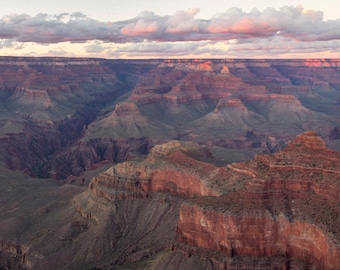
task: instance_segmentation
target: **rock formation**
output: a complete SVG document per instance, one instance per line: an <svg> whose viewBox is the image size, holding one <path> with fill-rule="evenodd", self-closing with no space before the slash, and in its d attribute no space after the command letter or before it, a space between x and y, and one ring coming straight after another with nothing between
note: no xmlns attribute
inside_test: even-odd
<svg viewBox="0 0 340 270"><path fill-rule="evenodd" d="M188 257L197 256L211 261L216 269L237 269L242 266L251 269L263 268L266 260L266 269L295 269L335 269L339 266L340 238L339 224L340 220L339 184L340 174L340 153L327 148L321 138L314 132L306 132L291 141L283 151L271 154L256 156L254 160L242 163L234 163L224 167L219 167L194 159L199 157L209 159L208 153L192 144L186 145L173 141L167 144L154 147L147 159L140 163L126 162L115 166L92 180L89 187L90 192L111 201L147 198L154 192L165 192L183 198L190 198L181 204L176 236L172 248L173 256L183 251Z"/></svg>
<svg viewBox="0 0 340 270"><path fill-rule="evenodd" d="M30 259L27 255L28 247L24 246L19 243L12 242L7 240L0 240L0 262L2 261L6 262L6 268L4 269L31 269L32 265Z"/></svg>
<svg viewBox="0 0 340 270"><path fill-rule="evenodd" d="M10 208L0 208L4 220L0 219L1 235L6 234L7 239L1 237L0 266L11 265L15 269L49 269L90 268L127 267L132 264L137 268L161 269L339 269L340 238L339 224L340 220L339 184L340 178L340 153L326 147L324 142L315 132L309 131L296 137L281 151L270 154L262 154L247 162L240 162L217 167L208 148L189 142L171 141L153 147L143 161L129 161L117 164L92 178L86 191L83 187L61 186L55 189L40 187L36 191L48 194L53 198L47 206L44 199L39 199L35 206L40 205L33 214L25 215L20 202L12 202ZM39 195L31 192L21 199L26 202ZM5 260L8 254L16 255L16 260ZM67 203L64 198L74 197ZM18 224L10 227L5 224Z"/></svg>
<svg viewBox="0 0 340 270"><path fill-rule="evenodd" d="M235 192L214 198L200 198L194 199L182 206L177 232L178 241L202 248L219 251L228 257L233 256L282 257L304 262L309 267L313 266L322 269L336 269L340 264L338 255L340 251L339 240L340 233L339 228L339 201L340 157L339 153L325 148L324 142L313 132L306 132L295 139L281 152L268 155L259 155L253 161L246 163L231 164L227 168L233 175L234 181L226 180L225 185L235 184ZM221 265L227 264L227 260L221 261ZM294 267L288 263L286 267Z"/></svg>
<svg viewBox="0 0 340 270"><path fill-rule="evenodd" d="M177 141L171 141L163 145L158 145L153 148L146 160L140 163L130 162L126 162L118 164L100 175L92 179L89 188L95 194L110 200L146 198L150 192L167 192L173 195L178 196L185 197L218 195L219 193L209 188L203 180L211 175L215 175L219 174L218 170L212 165L204 163L193 158L191 155L199 155L203 158L208 159L210 158L204 150L199 149L197 145L190 143L182 144Z"/></svg>
<svg viewBox="0 0 340 270"><path fill-rule="evenodd" d="M15 269L62 269L131 267L149 269L193 269L337 269L339 263L339 153L325 147L340 149L340 75L340 63L337 59L283 60L204 59L172 60L110 60L96 59L0 57L0 242L0 266ZM17 170L41 179L22 178ZM58 184L41 178L59 179ZM312 129L317 132L304 132Z"/></svg>
<svg viewBox="0 0 340 270"><path fill-rule="evenodd" d="M336 149L340 149L338 136L334 136L336 128L340 126L339 117L340 82L339 77L340 70L338 60L242 60L224 59L204 60L200 59L176 60L119 60L52 58L27 58L1 57L0 62L0 143L4 145L0 158L9 168L23 170L31 175L64 179L71 175L77 176L90 166L106 159L112 162L123 161L134 155L146 154L152 146L173 139L196 142L211 147L216 152L228 154L226 161L245 161L255 153L269 152L281 148L283 144L305 130L314 129Z"/></svg>

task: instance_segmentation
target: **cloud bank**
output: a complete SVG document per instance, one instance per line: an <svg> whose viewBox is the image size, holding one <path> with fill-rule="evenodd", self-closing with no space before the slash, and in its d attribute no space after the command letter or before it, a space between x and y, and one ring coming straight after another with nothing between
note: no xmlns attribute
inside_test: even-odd
<svg viewBox="0 0 340 270"><path fill-rule="evenodd" d="M255 9L247 13L238 8L232 8L224 12L217 14L208 20L196 19L199 9L192 9L185 11L179 11L170 16L160 16L151 12L144 12L129 20L113 22L104 22L92 19L81 13L65 13L57 15L41 14L30 16L26 14L13 14L5 16L0 19L0 47L21 48L19 44L31 42L39 44L55 44L64 42L75 43L86 43L85 51L92 54L108 52L115 57L139 53L145 55L164 53L171 55L180 55L188 51L192 54L199 54L222 55L226 53L226 43L228 48L228 52L236 55L238 51L264 51L269 49L268 54L275 54L304 51L310 52L325 51L334 52L339 48L340 32L340 19L323 21L323 13L319 11L306 10L299 6L285 6L279 9L269 8L262 11ZM108 44L120 44L115 49Z"/></svg>

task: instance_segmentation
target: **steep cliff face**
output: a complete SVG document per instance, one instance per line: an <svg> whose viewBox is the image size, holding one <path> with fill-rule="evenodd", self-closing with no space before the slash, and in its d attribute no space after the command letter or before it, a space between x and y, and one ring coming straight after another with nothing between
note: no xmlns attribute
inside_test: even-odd
<svg viewBox="0 0 340 270"><path fill-rule="evenodd" d="M192 143L181 143L177 141L171 141L166 144L154 147L146 160L140 163L132 162L126 162L118 164L108 170L97 177L93 178L89 186L89 190L98 196L103 197L111 201L125 199L147 198L150 192L166 192L176 196L185 197L218 195L219 193L209 188L205 179L208 179L210 175L217 175L221 172L215 166L201 162L191 157L191 155L198 155L205 159L211 158L207 152Z"/></svg>
<svg viewBox="0 0 340 270"><path fill-rule="evenodd" d="M121 95L129 91L136 81L135 75L127 74L124 69L119 70L118 65L112 65L103 60L56 58L16 58L6 57L0 59L0 95L2 99L0 103L1 107L0 114L0 140L3 147L1 152L0 159L6 163L9 168L23 170L32 175L47 177L45 165L49 163L51 156L57 155L82 137L87 126L95 120L99 111L116 100ZM72 174L72 168L66 172L64 172L59 176Z"/></svg>
<svg viewBox="0 0 340 270"><path fill-rule="evenodd" d="M239 140L237 147L245 149L257 148L258 152L269 151L273 148L280 148L279 144L268 147L268 135L280 143L292 138L297 134L306 130L316 129L325 139L329 137L337 122L339 109L334 100L340 98L338 79L339 68L336 60L323 60L321 65L318 61L286 60L214 60L206 61L198 59L191 60L168 60L160 61L159 65L146 74L142 82L138 83L128 98L130 102L136 103L140 114L149 122L163 127L172 138L194 141L203 144L229 148L234 148L234 140ZM157 137L158 133L152 124L148 124L149 138ZM100 130L106 134L110 133L110 120L113 115L107 115L106 128ZM94 124L89 127L89 136L94 137L99 125ZM249 130L257 136L252 138L246 137ZM324 101L321 107L319 101Z"/></svg>
<svg viewBox="0 0 340 270"><path fill-rule="evenodd" d="M191 206L182 206L181 211L179 225L177 231L178 235L177 240L203 249L219 251L227 257L247 257L245 256L257 257L259 262L261 257L284 257L288 260L293 259L301 261L310 267L314 266L320 269L337 269L340 263L338 257L340 249L330 241L324 232L316 226L302 221L291 221L282 215L274 218L269 214L264 213L261 215L258 213L233 215L233 213L207 210ZM245 266L257 268L256 262L254 265L245 265ZM222 260L221 265L227 262ZM289 263L285 262L289 267Z"/></svg>
<svg viewBox="0 0 340 270"><path fill-rule="evenodd" d="M340 170L340 153L327 148L323 140L314 132L306 132L294 139L281 151L272 154L258 155L251 161L235 163L219 167L212 164L212 156L208 149L191 142L170 141L153 147L145 160L119 163L92 178L88 188L68 185L56 188L31 186L30 191L19 202L14 201L10 183L3 187L9 194L0 201L11 201L10 207L1 207L0 232L8 238L0 248L0 265L4 267L9 264L30 269L128 268L132 266L138 269L316 269L337 269L339 264L340 240L339 222L340 216L339 188ZM17 259L9 262L3 257L7 254L17 254ZM34 201L36 210L32 214L26 201ZM39 199L39 193L47 194L52 199Z"/></svg>
<svg viewBox="0 0 340 270"><path fill-rule="evenodd" d="M113 60L58 58L25 58L3 57L0 61L0 141L5 146L0 157L10 168L24 170L32 175L62 178L72 175L79 175L90 165L107 159L114 162L128 159L130 154L124 155L120 149L128 149L131 154L147 153L151 146L173 139L194 141L224 153L239 151L226 157L228 161L240 161L255 153L269 152L281 148L286 141L305 130L314 129L325 139L332 140L331 145L335 147L339 145L335 130L339 125L339 102L340 96L339 69L337 60L240 60L225 59L204 60L200 59L184 60ZM107 153L114 151L121 154L103 155L103 149L108 149ZM134 141L149 141L140 145L130 144ZM65 162L73 165L64 167Z"/></svg>
<svg viewBox="0 0 340 270"><path fill-rule="evenodd" d="M320 269L336 269L340 264L338 255L340 251L339 240L339 215L340 207L339 200L340 158L339 153L325 148L324 142L313 132L307 132L294 139L283 151L274 154L257 156L254 161L229 165L227 169L233 171L234 178L236 183L244 182L244 188L235 188L235 193L227 193L221 197L199 198L194 199L182 206L177 231L177 240L199 248L218 251L229 257L239 256L272 257L284 257L288 260L293 259L304 262L308 267L316 267ZM220 265L228 264L227 260L221 259ZM231 184L230 179L226 179L225 185Z"/></svg>
<svg viewBox="0 0 340 270"><path fill-rule="evenodd" d="M282 151L265 155L257 155L253 161L229 164L225 167L218 167L201 161L210 159L211 155L203 149L194 144L175 141L155 146L143 162L127 162L116 165L93 179L89 186L89 193L110 202L150 200L156 193L169 194L185 200L180 207L176 235L165 255L154 254L153 263L148 265L152 270L170 260L174 263L168 269L190 269L194 267L198 269L238 269L242 268L253 269L337 269L339 264L340 240L339 222L340 214L339 190L340 168L340 153L326 148L324 141L314 132L310 131L296 137ZM196 263L192 262L191 258L195 258Z"/></svg>
<svg viewBox="0 0 340 270"><path fill-rule="evenodd" d="M83 186L86 182L82 174L104 161L120 163L94 177L87 188L64 185L56 193L50 189L37 192L44 182L17 181L18 176L1 172L0 207L0 267L23 269L74 269L95 267L105 269L131 263L148 269L208 269L318 269L337 269L339 263L339 184L340 174L339 153L326 148L325 144L339 146L340 67L339 60L152 60L121 61L85 59L39 58L0 58L0 159L11 169L18 169L35 176L69 180L78 175ZM252 153L275 152L269 155L256 155L252 161L226 164L231 161L246 159L239 154L248 151ZM286 142L297 134L314 127L327 143L313 132L307 132L297 137L286 146ZM148 154L144 161L139 162L130 160L138 160ZM11 184L5 185L4 179L11 179ZM72 195L82 192L71 200Z"/></svg>

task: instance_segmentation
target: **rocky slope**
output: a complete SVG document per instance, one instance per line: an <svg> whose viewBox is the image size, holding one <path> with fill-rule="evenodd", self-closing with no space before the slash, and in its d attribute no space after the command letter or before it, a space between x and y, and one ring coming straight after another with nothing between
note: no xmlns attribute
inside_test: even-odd
<svg viewBox="0 0 340 270"><path fill-rule="evenodd" d="M317 130L328 141L332 136L332 130L338 126L339 112L338 104L334 101L340 98L338 73L339 74L338 60L311 61L297 60L168 60L160 62L158 66L145 75L144 80L136 85L128 99L138 107L138 117L135 109L130 118L139 119L144 119L140 130L150 130L148 137L150 142L157 140L154 144L159 143L159 137L162 133L155 130L154 125L162 126L170 138L195 141L201 144L226 148L237 148L248 149L257 148L257 152L272 151L268 144L272 137L276 139L278 147L281 143L291 139L299 133L311 129ZM91 138L95 137L99 130L102 135L118 138L127 137L131 133L135 138L142 135L135 128L121 129L123 132L112 134L111 128L116 128L117 120L113 120L114 113L103 117L100 121L90 125L86 135ZM250 139L247 135L250 131L254 136ZM131 125L135 126L135 122L131 120Z"/></svg>
<svg viewBox="0 0 340 270"><path fill-rule="evenodd" d="M306 130L314 129L333 147L340 150L340 143L335 131L339 128L340 85L339 76L340 70L338 60L234 60L230 59L200 60L116 60L57 58L27 58L1 57L0 62L0 142L2 146L0 158L9 168L23 170L31 175L64 179L70 176L79 176L95 163L104 161L117 162L126 160L133 156L148 153L152 146L172 139L195 142L208 146L216 158L224 156L224 160L217 160L221 164L232 161L241 161L252 157L254 153L270 152L281 148L289 139Z"/></svg>
<svg viewBox="0 0 340 270"><path fill-rule="evenodd" d="M146 159L142 161L129 161L118 164L92 178L87 188L64 185L53 189L48 185L22 198L22 202L13 202L10 208L1 209L0 232L1 243L0 258L1 266L12 265L12 269L224 269L339 269L340 237L339 225L340 219L339 185L340 177L340 153L327 148L323 140L314 132L305 132L294 139L281 151L272 154L258 155L251 161L235 163L219 167L214 166L212 156L208 149L191 142L172 141L153 147ZM37 210L33 212L24 210L29 206L26 202L33 199ZM46 204L41 192L49 194L50 202ZM14 254L16 259L6 260L6 254ZM9 193L8 198L14 197Z"/></svg>
<svg viewBox="0 0 340 270"><path fill-rule="evenodd" d="M0 107L0 139L2 147L0 155L0 159L5 162L9 168L23 170L32 175L41 176L53 176L53 172L47 173L44 167L51 160L55 160L50 157L61 152L81 138L88 124L95 120L98 114L105 106L110 105L120 96L129 92L144 71L137 70L141 64L133 65L127 64L122 67L120 63L113 65L105 60L91 59L49 58L27 58L1 57L0 62L0 94L1 98ZM62 173L57 177L62 179L62 176L72 174L72 169ZM144 63L143 70L149 70L148 63Z"/></svg>
<svg viewBox="0 0 340 270"><path fill-rule="evenodd" d="M293 60L124 60L0 57L0 266L14 269L224 269L255 268L266 269L337 269L339 248L339 153L329 149L325 145L340 149L340 100L339 59ZM307 132L286 144L298 134L311 129L316 130L323 140L311 132ZM119 163L110 169L100 172L111 163ZM32 179L16 170L41 178ZM49 178L62 180L58 184ZM66 182L80 185L60 185Z"/></svg>
<svg viewBox="0 0 340 270"><path fill-rule="evenodd" d="M291 265L286 260L285 265L293 269L304 262L307 268L317 267L319 269L338 269L340 263L338 255L340 251L339 240L339 205L340 153L325 148L323 141L312 132L307 132L295 138L283 151L274 154L257 156L252 162L228 165L228 170L233 171L233 177L237 181L226 181L225 184L233 184L236 192L215 198L198 198L182 205L177 232L177 240L199 248L216 250L228 257L233 256L283 257L287 260L297 261ZM220 265L228 264L228 260L221 260Z"/></svg>
<svg viewBox="0 0 340 270"><path fill-rule="evenodd" d="M216 167L212 164L197 160L197 158L208 160L212 158L206 150L198 148L193 144L184 144L174 141L155 147L146 160L140 163L128 162L116 165L92 180L89 186L89 193L111 202L131 200L150 200L156 192L169 193L176 197L187 198L180 206L176 235L166 256L156 257L158 267L171 256L174 264L168 268L193 266L189 259L177 258L181 253L188 257L197 256L197 269L204 269L207 264L198 265L203 261L209 261L213 269L237 269L244 267L248 269L293 269L336 269L340 264L338 257L340 250L339 242L340 238L339 224L340 220L339 184L340 174L340 153L326 148L322 139L313 132L307 132L293 139L283 151L267 155L258 155L254 160L243 163L234 163L224 167Z"/></svg>
<svg viewBox="0 0 340 270"><path fill-rule="evenodd" d="M99 176L92 179L89 188L93 193L101 197L111 200L146 198L150 192L166 192L176 196L184 197L205 196L217 196L219 193L207 187L201 180L210 177L210 175L218 174L218 170L212 164L207 164L190 157L191 154L200 156L208 160L212 156L206 156L207 152L192 143L181 143L177 141L171 141L163 145L158 145L153 148L145 161L140 163L134 162L126 162L118 164Z"/></svg>

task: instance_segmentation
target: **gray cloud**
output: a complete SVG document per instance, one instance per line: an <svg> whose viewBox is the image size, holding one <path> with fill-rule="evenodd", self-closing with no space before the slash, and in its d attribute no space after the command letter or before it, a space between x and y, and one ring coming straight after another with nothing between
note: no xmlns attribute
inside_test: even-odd
<svg viewBox="0 0 340 270"><path fill-rule="evenodd" d="M95 20L79 12L75 13L62 13L57 15L41 14L30 16L26 14L14 14L5 16L0 19L0 49L7 48L18 50L28 46L30 42L45 45L62 43L60 42L84 43L83 48L88 55L96 56L100 54L110 57L178 57L194 56L219 57L275 57L296 54L310 54L320 52L328 52L339 53L340 43L340 19L324 21L322 11L307 11L300 7L285 6L280 9L268 8L262 11L256 9L246 12L238 8L232 8L224 12L217 14L208 20L195 19L200 10L194 9L183 11L179 11L172 15L160 16L152 12L144 12L135 17L125 21L107 22ZM56 48L48 54L59 55L68 55L66 48Z"/></svg>
<svg viewBox="0 0 340 270"><path fill-rule="evenodd" d="M238 42L219 42L213 43L208 41L190 42L152 42L134 43L116 48L107 49L109 57L155 57L185 57L189 56L194 57L203 57L211 58L216 57L221 58L226 57L249 58L257 57L260 58L272 58L296 55L310 55L314 53L325 52L339 52L340 44L340 40L304 42L301 42L278 36L265 39L261 38L252 38L245 40L241 40Z"/></svg>
<svg viewBox="0 0 340 270"><path fill-rule="evenodd" d="M54 50L47 51L49 52L47 53L53 55L58 56L64 56L68 55L68 52L65 50L61 48L60 49Z"/></svg>
<svg viewBox="0 0 340 270"><path fill-rule="evenodd" d="M208 40L212 41L239 39L264 38L279 36L289 38L294 40L311 42L317 40L327 41L340 39L340 20L324 21L322 11L304 11L302 7L285 6L278 10L269 7L263 11L253 10L249 12L245 12L237 8L233 8L216 15L208 20L194 19L199 10L195 9L184 11L180 11L170 16L160 16L150 12L144 12L129 20L114 22L103 22L92 19L81 13L65 13L57 15L39 14L33 17L26 14L16 14L4 16L0 20L0 39L10 39L21 42L56 43L67 41L72 42L84 42L95 40L118 43L152 41L162 42L167 41L201 41Z"/></svg>
<svg viewBox="0 0 340 270"><path fill-rule="evenodd" d="M106 50L105 46L103 46L103 45L100 41L94 40L96 41L90 42L92 43L86 46L85 47L85 51L88 53L101 53Z"/></svg>
<svg viewBox="0 0 340 270"><path fill-rule="evenodd" d="M13 40L9 39L2 39L4 40L0 40L0 49L7 48L13 49L15 50L19 50L23 48L25 46L21 43L19 43Z"/></svg>

